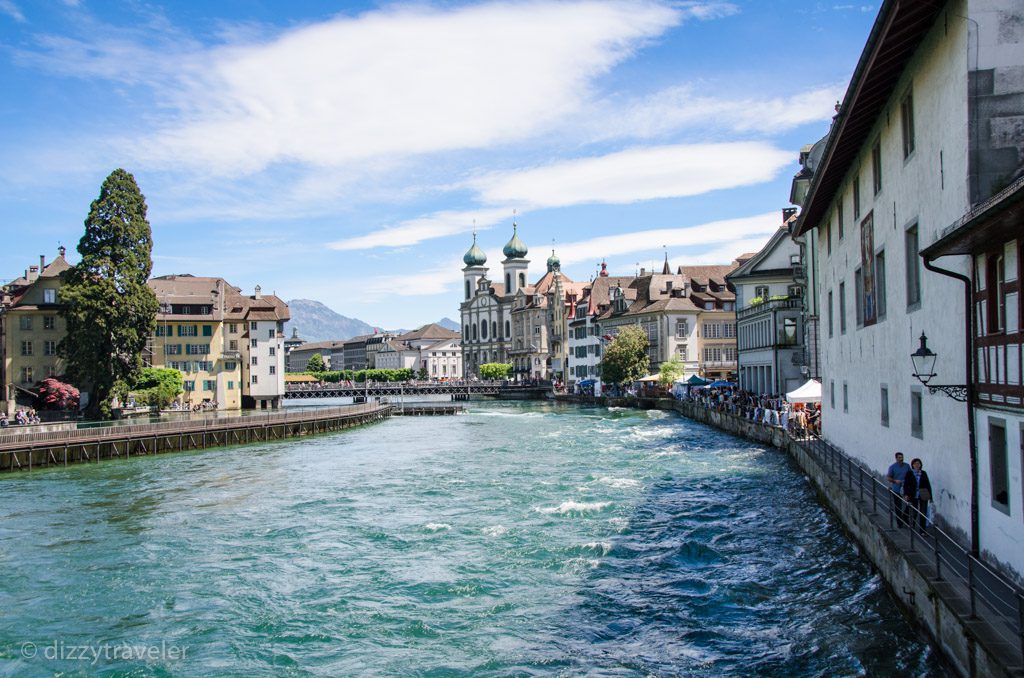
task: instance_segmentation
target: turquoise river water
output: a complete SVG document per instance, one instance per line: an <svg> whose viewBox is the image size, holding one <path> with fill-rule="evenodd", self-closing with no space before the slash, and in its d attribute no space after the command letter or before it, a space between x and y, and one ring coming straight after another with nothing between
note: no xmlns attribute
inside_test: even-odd
<svg viewBox="0 0 1024 678"><path fill-rule="evenodd" d="M669 413L569 408L550 404L476 404L458 417L399 418L351 431L303 439L46 470L0 477L0 675L266 675L832 675L943 674L943 666L910 625L783 452L748 443Z"/></svg>

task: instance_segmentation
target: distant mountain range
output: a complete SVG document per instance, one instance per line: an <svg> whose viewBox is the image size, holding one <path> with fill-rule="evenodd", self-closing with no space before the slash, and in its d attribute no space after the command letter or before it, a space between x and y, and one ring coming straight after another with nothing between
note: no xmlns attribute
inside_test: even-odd
<svg viewBox="0 0 1024 678"><path fill-rule="evenodd" d="M285 324L285 336L290 338L293 328L297 328L299 337L308 342L314 342L334 340L345 340L359 335L372 334L376 328L361 320L341 315L320 302L306 299L296 299L287 301L292 319ZM453 331L460 331L460 325L446 317L437 322L440 326ZM398 333L405 333L404 329L391 330Z"/></svg>

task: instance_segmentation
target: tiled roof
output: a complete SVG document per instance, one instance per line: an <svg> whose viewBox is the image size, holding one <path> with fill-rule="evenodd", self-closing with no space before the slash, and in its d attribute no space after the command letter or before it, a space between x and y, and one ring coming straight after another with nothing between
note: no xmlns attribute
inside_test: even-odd
<svg viewBox="0 0 1024 678"><path fill-rule="evenodd" d="M445 328L436 323L430 323L400 336L401 341L409 341L421 339L448 339L461 337L460 333Z"/></svg>

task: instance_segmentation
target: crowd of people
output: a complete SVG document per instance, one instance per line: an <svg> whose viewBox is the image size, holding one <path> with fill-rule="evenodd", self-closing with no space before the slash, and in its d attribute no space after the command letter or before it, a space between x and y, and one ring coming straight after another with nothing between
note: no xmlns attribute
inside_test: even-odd
<svg viewBox="0 0 1024 678"><path fill-rule="evenodd" d="M39 424L41 420L35 410L30 408L29 410L18 409L15 414L13 423L8 417L7 413L0 413L0 428L5 428L14 425L20 425Z"/></svg>
<svg viewBox="0 0 1024 678"><path fill-rule="evenodd" d="M729 388L701 388L691 390L689 398L708 408L742 417L765 425L780 427L789 431L795 435L820 435L821 415L820 403L789 403L782 394L760 394Z"/></svg>

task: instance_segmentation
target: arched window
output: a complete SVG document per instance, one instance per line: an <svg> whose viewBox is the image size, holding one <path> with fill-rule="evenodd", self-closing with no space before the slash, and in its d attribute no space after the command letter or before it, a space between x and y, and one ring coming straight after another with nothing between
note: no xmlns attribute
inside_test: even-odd
<svg viewBox="0 0 1024 678"><path fill-rule="evenodd" d="M511 334L510 327L510 323L507 319L505 322L505 334L506 338L510 338Z"/></svg>
<svg viewBox="0 0 1024 678"><path fill-rule="evenodd" d="M475 324L472 326L473 340L477 340L477 327Z"/></svg>
<svg viewBox="0 0 1024 678"><path fill-rule="evenodd" d="M492 337L496 339L499 338L498 333L498 329L496 321L492 321L491 327Z"/></svg>
<svg viewBox="0 0 1024 678"><path fill-rule="evenodd" d="M519 275L519 287L522 288L526 286L526 276L525 272L520 272Z"/></svg>
<svg viewBox="0 0 1024 678"><path fill-rule="evenodd" d="M511 290L511 274L507 273L506 272L505 281L506 289L506 293L510 292Z"/></svg>
<svg viewBox="0 0 1024 678"><path fill-rule="evenodd" d="M481 339L487 339L487 320L482 320L480 324L480 333Z"/></svg>
<svg viewBox="0 0 1024 678"><path fill-rule="evenodd" d="M469 299L471 295L471 291L470 280L466 278L465 283L465 295L466 299Z"/></svg>

